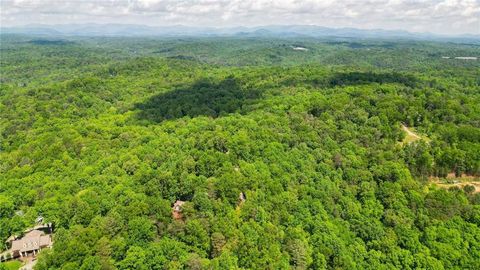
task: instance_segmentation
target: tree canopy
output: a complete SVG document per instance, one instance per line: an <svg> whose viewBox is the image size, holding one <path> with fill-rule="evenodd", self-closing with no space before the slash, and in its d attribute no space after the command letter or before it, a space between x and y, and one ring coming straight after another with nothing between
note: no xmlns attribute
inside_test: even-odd
<svg viewBox="0 0 480 270"><path fill-rule="evenodd" d="M300 40L309 52L293 51L289 45L293 40L223 38L143 40L112 38L73 39L67 42L42 42L38 38L4 35L2 41L0 104L0 241L31 226L38 215L55 224L54 247L41 252L35 269L480 269L480 195L470 188L445 190L428 182L433 177L443 178L450 174L480 177L480 63L474 61L443 59L439 56L475 52L476 45L399 41L389 48L384 41L363 41L362 46L318 40ZM406 135L401 125L414 128L424 139L409 143L402 142ZM177 200L185 201L180 219L172 218L172 205Z"/></svg>

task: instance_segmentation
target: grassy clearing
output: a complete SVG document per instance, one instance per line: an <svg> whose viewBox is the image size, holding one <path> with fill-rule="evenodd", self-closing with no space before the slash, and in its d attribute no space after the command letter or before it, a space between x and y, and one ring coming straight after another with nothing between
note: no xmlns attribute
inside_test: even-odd
<svg viewBox="0 0 480 270"><path fill-rule="evenodd" d="M475 193L479 193L480 191L480 182L461 182L457 183L451 183L453 184L447 183L432 183L435 185L441 188L450 189L448 188L457 187L461 189L462 189L466 186L473 186L473 188L474 188L472 192Z"/></svg>
<svg viewBox="0 0 480 270"><path fill-rule="evenodd" d="M427 142L431 141L430 140L428 137L424 136L418 135L413 128L410 128L402 124L401 126L403 131L407 132L406 133L406 135L403 141L402 140L402 144L408 144L416 141L423 140Z"/></svg>
<svg viewBox="0 0 480 270"><path fill-rule="evenodd" d="M438 187L448 189L452 187L457 187L461 189L468 185L469 186L473 186L474 188L473 193L479 193L480 191L480 177L465 175L459 176L461 177L457 177L452 173L450 173L446 178L430 177L429 179L432 184L438 186Z"/></svg>
<svg viewBox="0 0 480 270"><path fill-rule="evenodd" d="M19 261L13 260L14 261L10 261L2 263L0 263L4 265L2 266L5 266L5 269L10 270L18 270L22 265L23 264Z"/></svg>

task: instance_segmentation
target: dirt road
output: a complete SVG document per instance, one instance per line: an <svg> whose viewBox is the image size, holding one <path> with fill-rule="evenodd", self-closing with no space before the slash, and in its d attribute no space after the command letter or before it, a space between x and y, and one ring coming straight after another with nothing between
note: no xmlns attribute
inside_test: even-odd
<svg viewBox="0 0 480 270"><path fill-rule="evenodd" d="M413 132L406 126L402 124L402 130L403 130L410 136L415 138L416 139L420 139L422 138Z"/></svg>

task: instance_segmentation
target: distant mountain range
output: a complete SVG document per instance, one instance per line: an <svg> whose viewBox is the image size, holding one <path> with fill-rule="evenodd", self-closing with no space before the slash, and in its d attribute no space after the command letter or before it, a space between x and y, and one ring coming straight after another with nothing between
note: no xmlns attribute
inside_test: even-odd
<svg viewBox="0 0 480 270"><path fill-rule="evenodd" d="M252 27L231 27L225 28L203 27L195 27L179 25L158 27L142 25L114 24L66 24L64 25L29 25L17 27L4 27L0 28L0 33L5 34L20 34L50 36L127 36L131 37L140 36L163 36L167 37L178 36L229 36L264 37L312 37L316 38L331 37L360 38L382 38L391 39L396 38L422 40L440 40L471 41L480 42L480 35L467 35L449 36L426 33L415 33L399 30L366 29L346 28L332 28L310 25L275 25Z"/></svg>

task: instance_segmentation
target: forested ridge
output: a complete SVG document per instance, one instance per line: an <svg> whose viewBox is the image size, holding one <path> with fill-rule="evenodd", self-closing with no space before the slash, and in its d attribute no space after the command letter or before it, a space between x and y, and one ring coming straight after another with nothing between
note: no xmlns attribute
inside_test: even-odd
<svg viewBox="0 0 480 270"><path fill-rule="evenodd" d="M480 269L480 195L470 188L448 190L429 183L431 177L445 178L449 173L476 178L480 177L480 62L440 58L478 53L476 45L441 43L366 41L345 42L316 40L237 39L154 39L90 38L54 41L22 36L4 35L1 48L0 129L0 241L31 226L39 215L55 225L54 247L41 252L35 269ZM414 128L424 139L406 143L402 125ZM181 219L172 219L172 204L178 200L185 201ZM293 51L292 45L310 48L304 52Z"/></svg>

